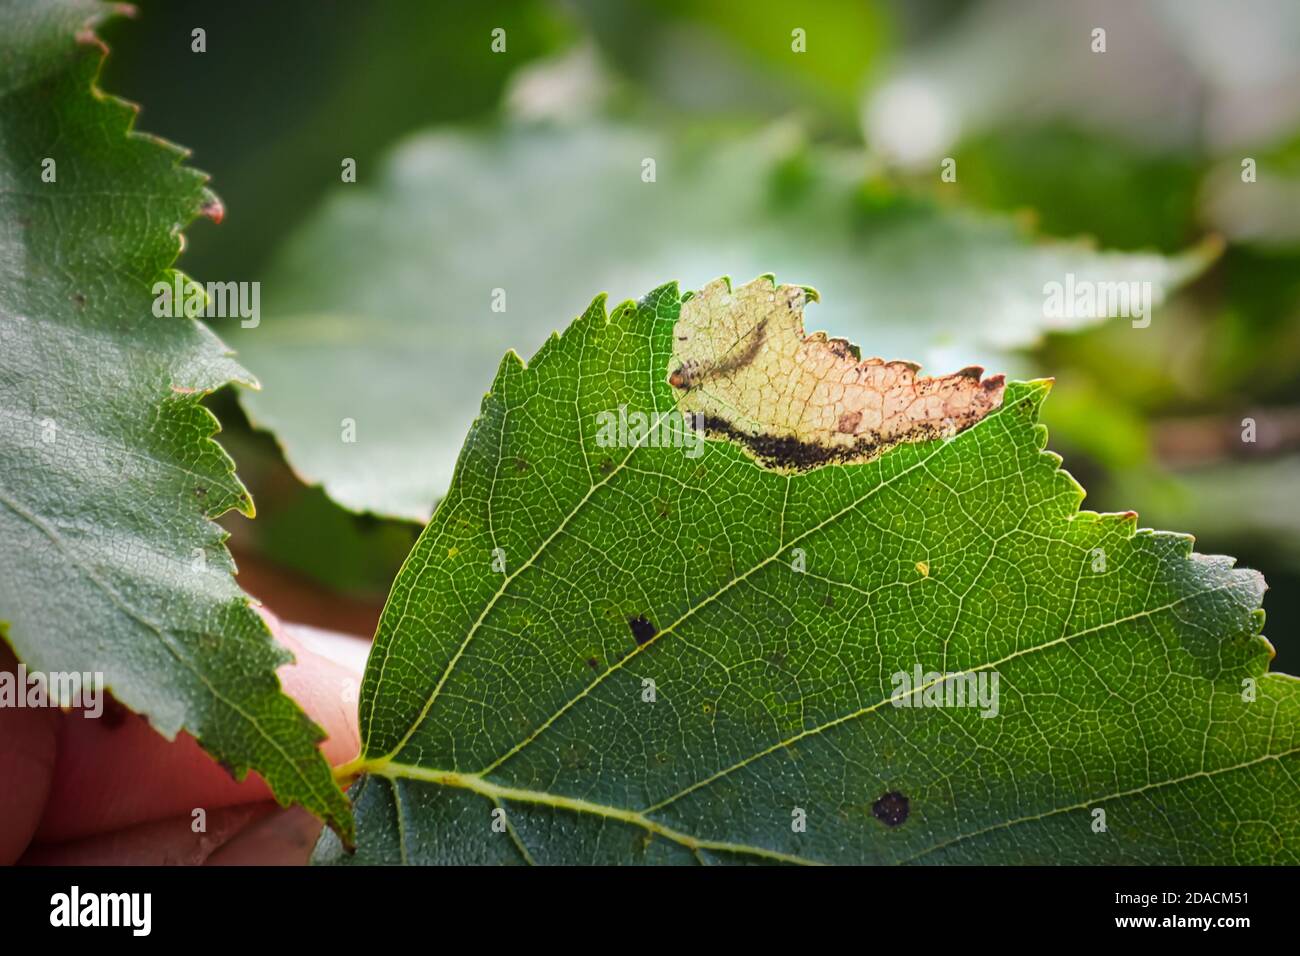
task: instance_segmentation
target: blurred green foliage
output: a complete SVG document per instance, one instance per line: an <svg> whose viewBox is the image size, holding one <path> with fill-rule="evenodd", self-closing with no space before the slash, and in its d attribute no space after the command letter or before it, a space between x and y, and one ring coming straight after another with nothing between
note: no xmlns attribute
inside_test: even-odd
<svg viewBox="0 0 1300 956"><path fill-rule="evenodd" d="M237 0L186 3L142 0L135 21L114 20L103 32L114 53L108 60L101 86L145 106L141 127L184 144L194 152L192 163L210 173L227 209L227 228L218 232L193 230L183 266L194 274L248 279L327 187L338 182L341 159L351 157L365 171L397 137L429 124L472 121L495 109L509 75L525 63L572 40L575 27L561 9L539 0L476 0L472 3L383 0L368 3ZM487 38L497 25L508 30L507 56L492 54ZM192 29L206 30L206 52L192 52Z"/></svg>
<svg viewBox="0 0 1300 956"><path fill-rule="evenodd" d="M1007 210L1032 209L1040 228L1053 235L1091 234L1103 245L1126 249L1149 247L1171 252L1183 247L1202 235L1195 220L1195 199L1202 164L1190 156L1168 153L1153 155L1131 146L1053 122L1050 126L1005 129L971 140L956 151L962 198L972 204Z"/></svg>

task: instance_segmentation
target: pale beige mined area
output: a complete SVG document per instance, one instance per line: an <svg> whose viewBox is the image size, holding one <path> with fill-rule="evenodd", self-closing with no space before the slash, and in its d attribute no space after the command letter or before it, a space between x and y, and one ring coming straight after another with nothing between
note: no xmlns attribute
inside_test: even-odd
<svg viewBox="0 0 1300 956"><path fill-rule="evenodd" d="M914 362L861 359L853 345L820 332L804 335L803 305L817 293L801 286L777 285L769 275L732 289L728 279L715 280L683 304L675 329L669 382L678 392L678 407L684 413L702 415L707 434L739 441L763 464L782 470L803 470L827 463L867 461L902 442L951 437L978 421L1001 404L1005 383L1002 374L981 379L983 369L971 366L941 377L920 376Z"/></svg>

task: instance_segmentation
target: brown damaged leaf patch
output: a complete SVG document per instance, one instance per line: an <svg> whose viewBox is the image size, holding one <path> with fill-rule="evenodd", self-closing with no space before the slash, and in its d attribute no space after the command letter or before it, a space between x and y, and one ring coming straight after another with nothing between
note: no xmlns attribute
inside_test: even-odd
<svg viewBox="0 0 1300 956"><path fill-rule="evenodd" d="M972 366L941 377L918 376L919 366L911 362L861 358L858 350L845 340L804 334L803 306L817 294L801 286L776 285L769 275L734 289L726 278L715 281L684 302L674 330L674 349L668 383L678 391L678 409L694 417L708 436L736 441L766 467L793 473L832 463L866 462L901 443L949 438L972 425L1000 406L1006 383L1002 374L982 378L983 369Z"/></svg>

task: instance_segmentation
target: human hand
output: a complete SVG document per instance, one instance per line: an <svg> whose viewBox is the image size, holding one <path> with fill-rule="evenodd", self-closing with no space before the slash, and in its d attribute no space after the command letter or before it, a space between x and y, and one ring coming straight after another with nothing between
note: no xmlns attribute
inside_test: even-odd
<svg viewBox="0 0 1300 956"><path fill-rule="evenodd" d="M0 864L298 864L307 862L322 823L300 808L279 808L265 783L255 773L238 783L184 731L169 742L139 717L107 697L101 717L93 720L81 711L0 707ZM263 610L275 639L292 650L297 661L278 670L284 689L328 735L321 748L333 766L345 762L358 752L357 697L369 643L360 638L285 623ZM0 670L14 670L17 662L7 646L0 642Z"/></svg>

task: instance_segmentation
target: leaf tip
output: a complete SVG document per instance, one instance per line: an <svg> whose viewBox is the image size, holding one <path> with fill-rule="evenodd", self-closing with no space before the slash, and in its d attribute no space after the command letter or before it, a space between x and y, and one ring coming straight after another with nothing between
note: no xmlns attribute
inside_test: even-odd
<svg viewBox="0 0 1300 956"><path fill-rule="evenodd" d="M219 225L223 221L225 214L224 206L219 198L209 191L199 210L200 214Z"/></svg>

